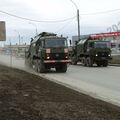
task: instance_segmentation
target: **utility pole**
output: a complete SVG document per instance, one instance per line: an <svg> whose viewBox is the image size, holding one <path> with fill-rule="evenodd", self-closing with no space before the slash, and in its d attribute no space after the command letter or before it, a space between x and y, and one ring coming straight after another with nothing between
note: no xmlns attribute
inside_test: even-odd
<svg viewBox="0 0 120 120"><path fill-rule="evenodd" d="M77 16L78 28L78 41L80 41L80 26L79 13L79 9L77 9Z"/></svg>
<svg viewBox="0 0 120 120"><path fill-rule="evenodd" d="M20 35L19 33L18 37L19 36L19 46L21 44L20 41L21 42L20 38L21 40Z"/></svg>
<svg viewBox="0 0 120 120"><path fill-rule="evenodd" d="M9 46L10 50L10 65L12 68L12 47L11 40L9 38L10 44L10 48Z"/></svg>
<svg viewBox="0 0 120 120"><path fill-rule="evenodd" d="M20 46L20 41L21 37L20 39L20 34L17 30L13 30L18 33L18 36L19 44Z"/></svg>
<svg viewBox="0 0 120 120"><path fill-rule="evenodd" d="M75 7L76 7L77 11L77 21L78 33L78 41L80 41L80 21L79 16L80 18L79 14L79 10L77 4L72 0L70 0Z"/></svg>

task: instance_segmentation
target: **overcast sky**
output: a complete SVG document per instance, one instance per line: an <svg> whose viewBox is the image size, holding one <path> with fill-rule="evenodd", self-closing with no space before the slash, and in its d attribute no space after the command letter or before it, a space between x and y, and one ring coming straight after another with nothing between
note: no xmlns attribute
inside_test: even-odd
<svg viewBox="0 0 120 120"><path fill-rule="evenodd" d="M75 5L69 0L0 0L0 20L2 21L6 21L7 39L8 43L10 39L13 43L18 42L18 32L19 32L20 36L21 36L21 43L28 42L30 41L30 38L34 36L36 27L39 33L44 31L53 32L54 32L60 35L61 34L70 38L74 35L77 35L77 17L75 17L77 12ZM102 32L107 32L109 27L110 27L115 24L119 29L120 25L119 23L119 26L118 24L120 20L120 10L111 12L106 12L107 11L113 10L120 9L120 0L73 0L77 6L79 10L80 14L80 28L81 34L86 34ZM35 22L17 18L8 15L3 13L1 13L1 11L5 12L25 18L41 21L57 21L66 19L74 17L74 18L64 22L55 22L51 23L41 22ZM91 14L93 13L99 13L97 14ZM29 24L30 21L33 24ZM105 12L104 15L102 12ZM16 33L15 30L18 31Z"/></svg>

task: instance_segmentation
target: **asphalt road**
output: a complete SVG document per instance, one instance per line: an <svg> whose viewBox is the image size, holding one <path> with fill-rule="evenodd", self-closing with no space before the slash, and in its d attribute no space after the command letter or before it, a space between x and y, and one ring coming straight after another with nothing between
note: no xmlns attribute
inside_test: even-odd
<svg viewBox="0 0 120 120"><path fill-rule="evenodd" d="M96 97L109 102L116 104L120 106L120 67L114 67L110 66L106 67L93 67L91 68L78 65L74 66L69 66L67 73L50 73L44 74L44 76L52 80L52 79L58 83L60 83L75 90L82 92L91 96Z"/></svg>
<svg viewBox="0 0 120 120"><path fill-rule="evenodd" d="M48 73L42 74L36 73L32 70L28 69L24 66L24 60L22 59L17 59L13 57L11 63L11 59L10 56L0 56L0 62L8 65L14 67L22 69L36 74L47 78L53 81L61 84L65 86L69 87L73 89L84 93L97 98L104 100L109 102L120 106L120 67L115 67L111 66L105 67L91 67L93 68L86 67L79 65L73 66L69 66L68 69L67 73L58 73L54 72L54 70Z"/></svg>

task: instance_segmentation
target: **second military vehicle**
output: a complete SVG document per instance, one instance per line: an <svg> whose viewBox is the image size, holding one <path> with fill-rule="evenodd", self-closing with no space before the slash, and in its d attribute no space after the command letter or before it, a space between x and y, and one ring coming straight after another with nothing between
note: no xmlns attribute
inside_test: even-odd
<svg viewBox="0 0 120 120"><path fill-rule="evenodd" d="M100 35L94 36L96 35L91 35L89 36L88 36L84 39L80 40L73 48L72 54L71 56L72 60L72 64L74 64L74 65L78 63L76 62L80 62L79 61L83 63L84 66L87 66L92 67L95 62L97 65L98 66L105 66L105 68L108 64L108 60L112 59L111 58L111 54L110 43L109 41L105 41L101 39L100 40Z"/></svg>
<svg viewBox="0 0 120 120"><path fill-rule="evenodd" d="M70 58L69 60L68 50L67 39L64 37L59 37L55 34L54 33L42 32L33 39L31 41L30 47L26 53L25 58L25 64L30 65L28 66L34 67L35 70L41 73L45 72L51 68L55 68L56 70L57 71L62 72L66 72L67 70L67 64L71 62Z"/></svg>

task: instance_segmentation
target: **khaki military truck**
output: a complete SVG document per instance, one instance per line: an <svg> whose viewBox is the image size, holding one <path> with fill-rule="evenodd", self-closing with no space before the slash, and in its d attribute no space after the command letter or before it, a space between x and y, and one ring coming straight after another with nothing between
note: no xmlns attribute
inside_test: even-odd
<svg viewBox="0 0 120 120"><path fill-rule="evenodd" d="M108 66L108 62L111 58L111 52L110 45L110 41L106 41L99 38L104 37L100 35L102 34L97 34L99 35L93 35L95 36L92 35L88 36L85 38L77 42L77 44L73 47L72 56L71 54L72 64L76 65L74 64L78 64L76 63L80 62L85 66L93 67L92 66L94 65L92 64L97 64L97 66L104 66L104 67Z"/></svg>
<svg viewBox="0 0 120 120"><path fill-rule="evenodd" d="M69 60L68 50L67 39L64 37L59 37L55 34L53 33L43 32L33 38L31 41L30 47L29 48L25 55L25 64L30 66L32 67L34 66L35 71L42 73L47 71L48 70L52 68L55 68L57 72L66 72L67 70L67 64L71 62L70 58Z"/></svg>

